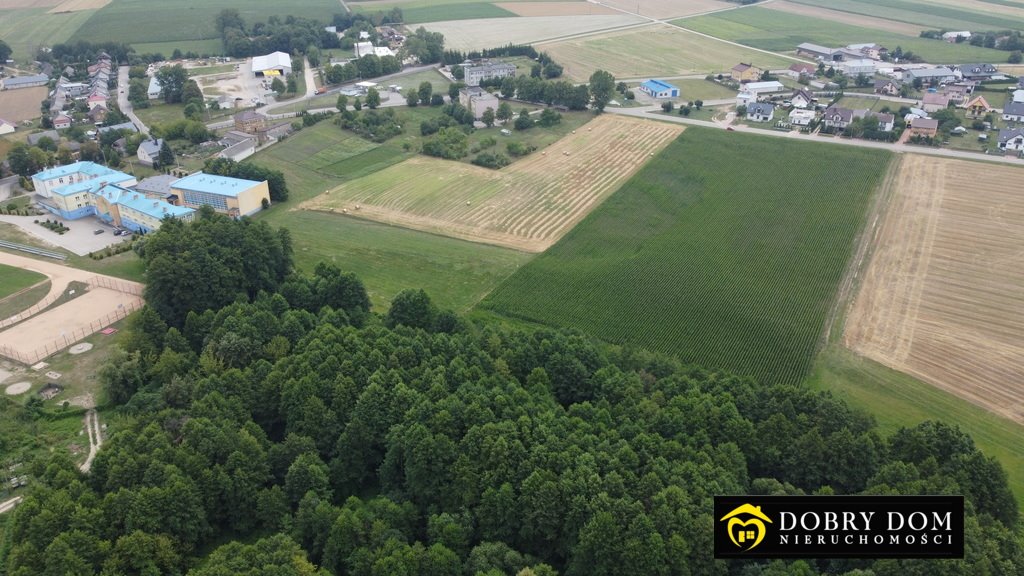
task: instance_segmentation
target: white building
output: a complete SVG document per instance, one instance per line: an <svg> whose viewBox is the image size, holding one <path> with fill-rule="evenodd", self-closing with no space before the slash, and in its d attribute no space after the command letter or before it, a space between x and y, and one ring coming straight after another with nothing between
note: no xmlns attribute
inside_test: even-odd
<svg viewBox="0 0 1024 576"><path fill-rule="evenodd" d="M476 119L481 119L484 112L489 108L496 112L498 108L499 104L498 98L494 95L477 86L462 88L459 93L459 100L461 104L471 111Z"/></svg>
<svg viewBox="0 0 1024 576"><path fill-rule="evenodd" d="M147 91L147 97L151 100L159 98L161 93L162 88L160 84L155 75L151 77Z"/></svg>
<svg viewBox="0 0 1024 576"><path fill-rule="evenodd" d="M145 166L152 167L159 163L159 154L164 141L161 139L149 139L140 143L137 152L137 156L139 163Z"/></svg>
<svg viewBox="0 0 1024 576"><path fill-rule="evenodd" d="M267 55L254 57L252 61L252 72L257 76L281 76L291 74L292 70L290 54L278 51Z"/></svg>
<svg viewBox="0 0 1024 576"><path fill-rule="evenodd" d="M817 116L815 111L795 108L789 113L789 123L796 126L808 126Z"/></svg>
<svg viewBox="0 0 1024 576"><path fill-rule="evenodd" d="M751 82L744 85L744 91L754 95L755 98L758 98L764 94L768 94L772 93L781 92L786 90L785 86L781 83L777 81L768 81L766 82Z"/></svg>
<svg viewBox="0 0 1024 576"><path fill-rule="evenodd" d="M774 105L763 102L755 102L748 105L747 110L746 118L751 121L762 122L769 122L773 119L774 113Z"/></svg>
<svg viewBox="0 0 1024 576"><path fill-rule="evenodd" d="M870 76L875 74L875 61L870 59L858 59L856 60L850 60L836 63L835 67L844 72L847 76L854 77L860 74L864 74Z"/></svg>
<svg viewBox="0 0 1024 576"><path fill-rule="evenodd" d="M942 38L946 41L952 43L956 42L958 38L964 38L964 40L969 40L973 34L969 31L951 31L943 33Z"/></svg>
<svg viewBox="0 0 1024 576"><path fill-rule="evenodd" d="M383 46L379 46L375 47L372 42L366 41L362 42L354 43L354 54L357 59L368 55L375 55L379 57L388 56L395 56L395 54L390 48Z"/></svg>
<svg viewBox="0 0 1024 576"><path fill-rule="evenodd" d="M12 122L0 118L0 135L9 134L15 132L17 126Z"/></svg>
<svg viewBox="0 0 1024 576"><path fill-rule="evenodd" d="M516 65L499 62L497 63L487 63L476 65L470 65L464 66L464 80L467 86L478 86L483 81L498 78L514 77L516 74Z"/></svg>

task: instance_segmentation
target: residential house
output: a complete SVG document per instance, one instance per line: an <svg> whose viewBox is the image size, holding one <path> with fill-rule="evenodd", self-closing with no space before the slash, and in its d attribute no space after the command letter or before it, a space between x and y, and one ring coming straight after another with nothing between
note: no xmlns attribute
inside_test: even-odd
<svg viewBox="0 0 1024 576"><path fill-rule="evenodd" d="M875 61L879 60L883 60L888 53L888 49L875 43L863 43L859 44L851 44L845 47L845 52L848 53L858 54L861 58L865 57Z"/></svg>
<svg viewBox="0 0 1024 576"><path fill-rule="evenodd" d="M494 79L511 77L515 77L516 73L516 67L512 64L501 62L484 62L477 64L467 65L463 66L464 80L467 86L479 86L481 82Z"/></svg>
<svg viewBox="0 0 1024 576"><path fill-rule="evenodd" d="M889 79L879 79L874 81L874 92L877 94L882 94L892 96L898 96L900 93L900 85Z"/></svg>
<svg viewBox="0 0 1024 576"><path fill-rule="evenodd" d="M496 112L499 106L498 97L477 86L468 86L459 90L459 102L465 107L472 112L474 118L478 119L482 118L483 113L489 108Z"/></svg>
<svg viewBox="0 0 1024 576"><path fill-rule="evenodd" d="M813 110L809 110L794 108L789 115L789 123L795 126L807 126L816 119L817 113Z"/></svg>
<svg viewBox="0 0 1024 576"><path fill-rule="evenodd" d="M108 99L106 95L101 94L97 93L94 93L89 96L87 100L88 106L90 110L98 106L105 106Z"/></svg>
<svg viewBox="0 0 1024 576"><path fill-rule="evenodd" d="M801 109L805 109L812 106L814 101L814 98L810 92L801 89L795 91L790 98L790 101L793 107Z"/></svg>
<svg viewBox="0 0 1024 576"><path fill-rule="evenodd" d="M823 121L826 127L832 128L838 130L842 130L848 127L852 123L854 119L867 115L868 110L854 110L837 106L831 106L823 113Z"/></svg>
<svg viewBox="0 0 1024 576"><path fill-rule="evenodd" d="M959 66L959 71L962 78L970 80L976 80L981 81L988 80L1000 73L992 64L964 64Z"/></svg>
<svg viewBox="0 0 1024 576"><path fill-rule="evenodd" d="M43 74L24 76L14 76L3 79L2 86L2 90L9 90L33 87L38 86L43 86L47 85L49 81L49 77Z"/></svg>
<svg viewBox="0 0 1024 576"><path fill-rule="evenodd" d="M966 41L970 39L973 34L969 31L950 31L942 34L942 39L950 43L955 43L961 38Z"/></svg>
<svg viewBox="0 0 1024 576"><path fill-rule="evenodd" d="M967 109L968 114L974 117L979 117L984 115L989 112L992 108L983 96L979 94L973 98L963 107Z"/></svg>
<svg viewBox="0 0 1024 576"><path fill-rule="evenodd" d="M747 120L758 122L769 122L773 119L774 113L774 105L766 102L753 102L747 106L747 112L746 116Z"/></svg>
<svg viewBox="0 0 1024 576"><path fill-rule="evenodd" d="M0 118L0 135L9 134L15 132L16 126L13 122Z"/></svg>
<svg viewBox="0 0 1024 576"><path fill-rule="evenodd" d="M817 72L817 68L815 65L807 63L794 63L787 69L787 75L798 80L802 75L810 78L815 76Z"/></svg>
<svg viewBox="0 0 1024 576"><path fill-rule="evenodd" d="M679 88L673 85L660 80L651 79L642 83L639 87L640 91L656 99L673 98L679 97L680 93Z"/></svg>
<svg viewBox="0 0 1024 576"><path fill-rule="evenodd" d="M751 64L741 63L732 67L731 72L731 77L736 80L742 83L751 82L760 79L763 71Z"/></svg>
<svg viewBox="0 0 1024 576"><path fill-rule="evenodd" d="M233 117L235 130L251 134L256 134L265 131L267 127L267 117L261 114L251 110L247 110L234 115Z"/></svg>
<svg viewBox="0 0 1024 576"><path fill-rule="evenodd" d="M999 131L998 140L998 147L1003 150L1010 151L1024 151L1024 128L1014 128L1012 129L1003 129Z"/></svg>
<svg viewBox="0 0 1024 576"><path fill-rule="evenodd" d="M252 138L247 139L227 147L217 154L219 158L224 158L239 162L255 153L256 143L256 139Z"/></svg>
<svg viewBox="0 0 1024 576"><path fill-rule="evenodd" d="M61 137L55 130L50 130L27 135L27 141L30 146L35 146L38 144L39 140L45 137L50 139L56 143L60 141Z"/></svg>
<svg viewBox="0 0 1024 576"><path fill-rule="evenodd" d="M1024 122L1024 102L1010 102L1004 105L1002 118L1006 121Z"/></svg>
<svg viewBox="0 0 1024 576"><path fill-rule="evenodd" d="M927 112L935 112L947 108L950 102L950 97L944 93L934 92L926 92L922 98L922 104L921 108Z"/></svg>
<svg viewBox="0 0 1024 576"><path fill-rule="evenodd" d="M159 164L159 154L164 142L163 139L148 139L140 143L137 152L137 156L139 163L145 166L152 167Z"/></svg>
<svg viewBox="0 0 1024 576"><path fill-rule="evenodd" d="M885 113L877 113L873 115L878 120L878 130L885 132L891 132L895 126L895 117L893 114Z"/></svg>
<svg viewBox="0 0 1024 576"><path fill-rule="evenodd" d="M972 93L974 88L973 84L969 84L964 82L959 82L954 84L950 84L943 87L942 92L948 96L952 104L960 105L968 100L968 96Z"/></svg>
<svg viewBox="0 0 1024 576"><path fill-rule="evenodd" d="M943 66L932 68L923 68L911 69L903 71L903 82L913 82L919 79L925 84L943 84L955 82L957 78L955 73L948 67Z"/></svg>
<svg viewBox="0 0 1024 576"><path fill-rule="evenodd" d="M935 137L937 134L939 124L938 120L927 118L918 118L920 119L915 119L909 127L911 135L916 135L930 137Z"/></svg>
<svg viewBox="0 0 1024 576"><path fill-rule="evenodd" d="M746 91L742 91L737 94L736 99L736 106L746 106L753 102L757 102L757 96L754 94Z"/></svg>
<svg viewBox="0 0 1024 576"><path fill-rule="evenodd" d="M93 108L88 112L88 116L94 124L104 122L107 116L108 112L107 107L100 105Z"/></svg>
<svg viewBox="0 0 1024 576"><path fill-rule="evenodd" d="M53 119L53 127L58 130L70 128L72 124L72 118L66 115L62 114Z"/></svg>

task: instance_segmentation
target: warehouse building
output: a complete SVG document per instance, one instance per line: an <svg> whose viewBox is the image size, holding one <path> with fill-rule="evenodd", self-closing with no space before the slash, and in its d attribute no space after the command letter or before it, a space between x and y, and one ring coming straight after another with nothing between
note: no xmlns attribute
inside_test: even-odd
<svg viewBox="0 0 1024 576"><path fill-rule="evenodd" d="M49 77L43 74L28 76L19 76L9 77L3 80L2 87L5 90L9 90L47 85L49 81Z"/></svg>
<svg viewBox="0 0 1024 576"><path fill-rule="evenodd" d="M680 94L679 88L671 84L655 79L651 79L642 83L639 88L640 91L656 99L669 98L677 98Z"/></svg>
<svg viewBox="0 0 1024 576"><path fill-rule="evenodd" d="M171 193L177 197L177 204L194 208L210 206L216 211L235 217L247 216L262 210L264 199L269 206L270 199L269 188L267 181L259 182L198 172L171 183Z"/></svg>
<svg viewBox="0 0 1024 576"><path fill-rule="evenodd" d="M291 58L289 54L278 51L267 55L254 57L252 61L252 71L256 77L286 76L292 72Z"/></svg>

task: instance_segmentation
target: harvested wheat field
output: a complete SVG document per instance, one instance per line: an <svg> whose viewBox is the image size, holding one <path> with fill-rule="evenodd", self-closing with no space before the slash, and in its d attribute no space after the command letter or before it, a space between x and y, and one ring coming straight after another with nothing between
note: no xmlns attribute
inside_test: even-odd
<svg viewBox="0 0 1024 576"><path fill-rule="evenodd" d="M890 206L876 231L874 252L847 320L844 336L846 346L887 366L912 375L1017 422L1024 422L1024 197L1019 186L1006 184L1020 181L1024 174L1021 168L907 154L888 188Z"/></svg>
<svg viewBox="0 0 1024 576"><path fill-rule="evenodd" d="M65 0L53 7L48 13L78 12L76 11L96 10L102 8L111 2L109 0Z"/></svg>
<svg viewBox="0 0 1024 576"><path fill-rule="evenodd" d="M442 33L445 38L445 47L465 51L503 46L509 44L526 44L570 36L620 28L645 23L642 18L621 13L614 14L584 15L570 17L548 16L506 18L490 18L433 22L422 24L428 31Z"/></svg>
<svg viewBox="0 0 1024 576"><path fill-rule="evenodd" d="M561 2L506 2L494 3L498 7L513 13L518 16L531 17L562 16L598 15L610 15L621 14L621 12L612 8L594 3L573 1Z"/></svg>
<svg viewBox="0 0 1024 576"><path fill-rule="evenodd" d="M0 0L0 10L8 10L28 8L41 8L53 6L58 4L63 0Z"/></svg>
<svg viewBox="0 0 1024 576"><path fill-rule="evenodd" d="M34 87L0 91L0 118L13 122L20 122L24 120L30 120L41 116L41 102L47 97L48 89L45 85Z"/></svg>
<svg viewBox="0 0 1024 576"><path fill-rule="evenodd" d="M633 13L637 13L638 9L640 15L651 18L666 19L693 15L731 8L734 8L738 5L721 0L689 0L685 1L675 0L603 0L603 4Z"/></svg>
<svg viewBox="0 0 1024 576"><path fill-rule="evenodd" d="M300 205L300 209L340 212L381 222L473 241L503 246L529 252L540 252L549 247L620 186L650 158L683 131L682 127L630 118L601 116L543 150L500 170L492 170L463 163L424 157L416 157L366 177L344 184Z"/></svg>
<svg viewBox="0 0 1024 576"><path fill-rule="evenodd" d="M763 7L783 12L822 19L832 22L864 27L876 30L880 30L917 37L926 27L909 23L892 20L808 5L799 4L783 0L778 0L763 5Z"/></svg>

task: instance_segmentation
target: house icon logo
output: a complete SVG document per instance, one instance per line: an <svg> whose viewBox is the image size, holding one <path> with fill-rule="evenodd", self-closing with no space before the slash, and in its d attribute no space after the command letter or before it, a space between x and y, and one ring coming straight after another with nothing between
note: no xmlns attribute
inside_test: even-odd
<svg viewBox="0 0 1024 576"><path fill-rule="evenodd" d="M771 519L761 511L761 506L754 507L748 503L736 508L721 518L720 522L727 522L726 528L729 538L735 546L746 551L752 550L762 542L766 534L765 522L772 523Z"/></svg>

